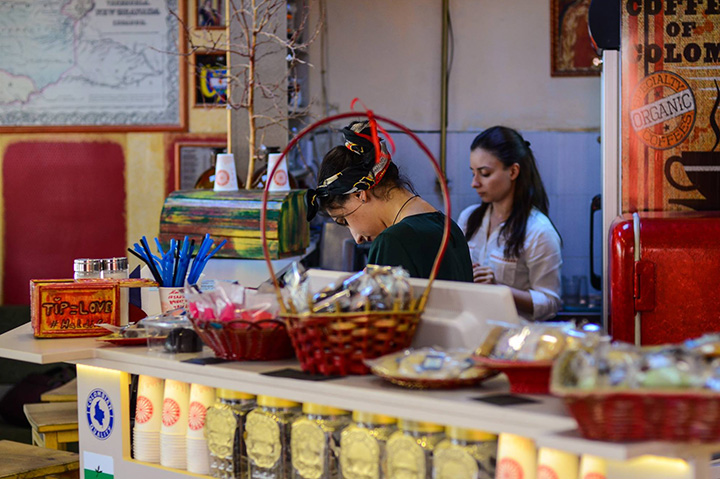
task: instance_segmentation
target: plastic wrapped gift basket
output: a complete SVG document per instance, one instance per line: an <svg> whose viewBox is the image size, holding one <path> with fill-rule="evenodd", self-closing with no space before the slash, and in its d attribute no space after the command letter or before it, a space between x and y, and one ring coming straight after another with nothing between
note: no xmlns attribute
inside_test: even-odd
<svg viewBox="0 0 720 479"><path fill-rule="evenodd" d="M425 347L416 349L411 348L375 359L365 361L370 368L373 374L393 384L410 389L453 389L477 386L484 381L497 375L498 371L476 367L471 355L473 351L461 349L444 350L440 348Z"/></svg>
<svg viewBox="0 0 720 479"><path fill-rule="evenodd" d="M212 349L218 358L235 360L274 360L292 358L294 354L285 323L277 318L276 310L271 303L254 303L246 296L250 293L238 285L218 283L217 289L209 292L200 292L192 286L187 286L185 293L188 300L188 318L195 331L206 345Z"/></svg>
<svg viewBox="0 0 720 479"><path fill-rule="evenodd" d="M500 321L488 321L488 326L484 332L485 336L473 356L474 361L481 367L501 372L506 375L510 384L510 392L529 394L549 394L551 373L555 360L565 349L592 348L602 338L596 326L578 328L571 322L533 322L524 320L519 323L507 323Z"/></svg>
<svg viewBox="0 0 720 479"><path fill-rule="evenodd" d="M450 231L450 204L447 186L437 162L430 151L414 133L401 124L368 111L343 113L321 120L306 128L290 141L276 165L269 174L268 185L282 159L300 139L314 129L330 122L350 118L369 118L372 128L372 136L376 152L380 151L377 133L378 128L377 121L389 124L410 136L429 158L439 179L446 207L446 217L443 237L427 285L421 295L402 307L379 311L370 309L351 312L314 313L310 311L299 312L291 302L284 300L279 282L274 272L268 248L265 228L268 192L267 186L263 195L261 219L261 230L264 254L280 306L280 318L285 321L296 354L304 371L315 374L330 375L368 374L370 370L364 361L398 351L409 347L426 304L429 293L448 243Z"/></svg>
<svg viewBox="0 0 720 479"><path fill-rule="evenodd" d="M588 439L610 441L662 440L673 441L717 442L720 438L720 359L704 357L680 346L645 348L635 347L621 342L606 346L610 353L573 351L563 354L553 367L551 390L553 394L563 398L568 409L576 420L581 434ZM593 360L597 368L593 371Z"/></svg>

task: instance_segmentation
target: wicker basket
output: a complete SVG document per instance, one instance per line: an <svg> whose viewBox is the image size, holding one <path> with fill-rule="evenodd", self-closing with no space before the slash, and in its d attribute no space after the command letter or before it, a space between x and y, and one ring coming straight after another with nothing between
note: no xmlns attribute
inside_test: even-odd
<svg viewBox="0 0 720 479"><path fill-rule="evenodd" d="M304 371L324 375L368 374L370 370L364 363L364 359L372 359L407 348L411 342L447 245L450 232L450 204L447 186L438 164L429 150L415 134L404 126L389 119L378 116L369 111L344 113L321 120L306 128L291 140L273 169L269 172L268 185L282 159L300 139L314 129L333 121L349 118L369 118L375 129L377 120L387 123L409 135L428 156L438 177L446 206L446 218L443 237L426 287L421 296L413 301L408 309L387 311L370 311L346 313L297 313L292 306L284 303L279 284L274 272L267 245L265 226L268 193L267 186L263 196L261 220L261 232L265 257L281 308L280 317L286 321L296 354ZM376 131L373 131L375 149L379 152Z"/></svg>
<svg viewBox="0 0 720 479"><path fill-rule="evenodd" d="M475 377L467 378L450 378L444 379L422 378L410 378L387 374L383 374L373 370L373 374L395 385L410 389L425 390L448 390L478 386L483 382L497 375L497 371L488 370L481 374Z"/></svg>
<svg viewBox="0 0 720 479"><path fill-rule="evenodd" d="M510 392L514 393L535 394L549 394L552 368L553 361L526 361L504 360L489 358L481 356L473 356L474 361L484 368L496 370L506 374L510 385Z"/></svg>
<svg viewBox="0 0 720 479"><path fill-rule="evenodd" d="M720 438L720 396L716 393L703 391L691 392L675 392L639 390L618 392L603 392L581 391L553 387L553 394L563 397L568 409L576 420L581 434L588 439L608 441L627 441L650 440L717 442Z"/></svg>
<svg viewBox="0 0 720 479"><path fill-rule="evenodd" d="M242 320L235 320L224 322L210 321L189 317L194 329L206 345L212 349L217 357L232 360L274 360L290 358L294 356L294 351L284 322L274 319L266 319L253 322Z"/></svg>

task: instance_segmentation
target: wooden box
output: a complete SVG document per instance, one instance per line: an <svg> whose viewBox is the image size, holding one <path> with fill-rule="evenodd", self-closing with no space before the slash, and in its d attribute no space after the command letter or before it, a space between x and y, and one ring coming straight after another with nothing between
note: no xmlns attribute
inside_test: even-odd
<svg viewBox="0 0 720 479"><path fill-rule="evenodd" d="M159 240L167 247L173 237L181 242L186 235L191 239L195 239L197 248L206 232L216 243L224 239L228 241L218 252L215 257L226 258L263 259L263 254L260 227L260 217L262 210L262 190L244 190L233 192L219 192L198 189L175 191L166 198L161 215ZM309 245L309 225L306 219L305 190L292 190L288 192L269 193L268 197L266 226L267 230L267 241L271 259L302 254Z"/></svg>
<svg viewBox="0 0 720 479"><path fill-rule="evenodd" d="M54 280L30 280L31 321L35 338L89 337L106 335L110 332L98 324L120 325L119 287L134 287L153 286L158 283L145 279L99 279L77 281L70 279L58 279Z"/></svg>

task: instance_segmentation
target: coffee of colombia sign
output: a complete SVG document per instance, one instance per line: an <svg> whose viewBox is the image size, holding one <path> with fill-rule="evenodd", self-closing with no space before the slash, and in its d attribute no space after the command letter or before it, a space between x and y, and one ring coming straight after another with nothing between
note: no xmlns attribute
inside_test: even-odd
<svg viewBox="0 0 720 479"><path fill-rule="evenodd" d="M720 75L720 0L622 0L622 119L623 211L688 209L703 210L720 210L720 152L718 148L720 137L717 118L720 90L717 79Z"/></svg>

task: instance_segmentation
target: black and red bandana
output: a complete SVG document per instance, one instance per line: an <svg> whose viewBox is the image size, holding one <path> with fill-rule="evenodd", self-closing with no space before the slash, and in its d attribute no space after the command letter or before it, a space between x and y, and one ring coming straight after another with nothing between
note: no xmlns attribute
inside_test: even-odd
<svg viewBox="0 0 720 479"><path fill-rule="evenodd" d="M344 137L344 146L359 156L359 162L326 179L315 189L308 189L306 196L307 216L308 221L312 220L316 215L319 209L319 203L318 198L328 197L332 195L344 195L371 189L380 182L386 171L391 159L384 140L379 139L380 152L377 156L372 137L372 129L370 122L366 121L356 121L341 130Z"/></svg>

